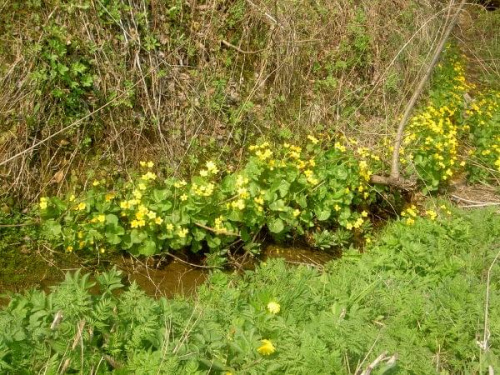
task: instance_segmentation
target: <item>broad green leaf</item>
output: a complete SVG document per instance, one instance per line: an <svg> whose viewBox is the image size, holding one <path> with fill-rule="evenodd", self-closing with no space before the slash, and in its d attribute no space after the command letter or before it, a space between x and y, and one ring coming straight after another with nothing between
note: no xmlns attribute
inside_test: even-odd
<svg viewBox="0 0 500 375"><path fill-rule="evenodd" d="M284 229L284 225L283 220L279 219L281 218L275 218L277 219L273 219L268 223L268 227L271 232L277 234L281 233Z"/></svg>

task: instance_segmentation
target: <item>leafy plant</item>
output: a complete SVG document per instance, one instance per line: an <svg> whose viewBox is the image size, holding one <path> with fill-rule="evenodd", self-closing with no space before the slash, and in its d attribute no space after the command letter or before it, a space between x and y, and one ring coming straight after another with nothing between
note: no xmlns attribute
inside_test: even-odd
<svg viewBox="0 0 500 375"><path fill-rule="evenodd" d="M374 196L374 190L367 185L372 173L368 163L374 162L366 149L357 150L362 159L359 163L340 141L332 150L322 151L317 139L311 136L307 149L285 143L282 148L272 151L268 142L249 147L252 154L242 171L224 175L219 179L220 172L215 163L208 161L202 170L189 182L172 178L159 182L156 174L152 172L153 162L141 162L145 173L125 183L121 189L108 190L109 182L95 179L91 188L77 197L72 194L64 199L42 197L39 205L45 235L55 243L62 243L67 251L82 250L106 251L110 249L126 250L134 254L150 255L189 247L194 253L202 250L203 246L218 254L238 238L248 245L264 227L277 239L283 239L293 234L303 235L315 226L363 231L368 207Z"/></svg>
<svg viewBox="0 0 500 375"><path fill-rule="evenodd" d="M78 272L67 276L65 281L48 294L38 291L12 296L8 307L0 312L0 370L6 374L65 371L70 372L126 373L231 374L295 373L299 374L326 373L351 374L365 370L381 353L398 354L394 361L374 368L380 373L484 373L489 366L499 367L500 294L495 286L500 282L495 246L500 236L500 221L494 211L463 212L454 209L451 216L438 214L434 219L416 216L411 228L403 221L396 221L387 226L363 256L346 256L325 265L324 270L304 266L288 267L283 260L268 260L255 270L239 275L214 271L193 298L155 299L146 296L135 284L123 289L120 271L112 270L94 277L102 292L90 293L94 280ZM484 274L490 268L487 351L483 339L486 286Z"/></svg>

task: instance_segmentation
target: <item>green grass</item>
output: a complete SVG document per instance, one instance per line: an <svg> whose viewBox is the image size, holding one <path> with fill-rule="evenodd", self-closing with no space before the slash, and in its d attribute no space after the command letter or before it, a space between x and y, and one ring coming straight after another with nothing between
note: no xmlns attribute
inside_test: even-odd
<svg viewBox="0 0 500 375"><path fill-rule="evenodd" d="M289 267L281 260L272 260L242 275L214 272L207 283L199 288L197 297L156 300L147 296L134 285L123 290L118 273L112 271L97 277L102 293L90 294L87 276L71 275L49 295L36 291L13 296L10 305L0 313L0 367L3 373L55 373L63 368L69 373L94 373L174 374L330 374L352 373L365 369L383 352L397 357L393 366L383 362L371 373L420 374L484 373L489 365L499 370L500 298L499 286L500 272L497 262L491 267L488 314L489 350L481 350L478 344L483 339L487 272L497 254L500 235L500 219L494 211L457 212L433 221L419 217L412 227L398 221L389 224L376 241L376 245L362 255L352 252L320 269L306 266ZM262 339L270 339L276 351L266 357L257 351ZM266 307L272 300L280 305L280 313L272 314ZM63 319L54 329L50 327L58 310L63 313Z"/></svg>

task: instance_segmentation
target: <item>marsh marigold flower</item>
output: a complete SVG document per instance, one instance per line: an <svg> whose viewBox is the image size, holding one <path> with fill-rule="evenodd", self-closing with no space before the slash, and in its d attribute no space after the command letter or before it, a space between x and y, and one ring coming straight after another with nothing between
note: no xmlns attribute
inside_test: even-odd
<svg viewBox="0 0 500 375"><path fill-rule="evenodd" d="M278 314L280 311L280 304L279 304L276 302L272 301L267 304L267 309L270 313L274 314Z"/></svg>
<svg viewBox="0 0 500 375"><path fill-rule="evenodd" d="M276 350L274 346L271 341L267 339L266 339L261 340L262 345L256 350L262 355L269 355L273 354Z"/></svg>

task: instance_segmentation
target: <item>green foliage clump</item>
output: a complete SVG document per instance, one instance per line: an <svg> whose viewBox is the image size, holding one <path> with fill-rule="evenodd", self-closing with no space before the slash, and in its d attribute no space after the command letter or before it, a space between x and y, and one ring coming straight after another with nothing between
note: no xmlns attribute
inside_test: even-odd
<svg viewBox="0 0 500 375"><path fill-rule="evenodd" d="M100 292L91 294L92 280L78 273L71 275L48 295L39 291L13 296L9 306L0 313L0 368L3 373L38 372L54 373L59 370L88 373L187 374L289 374L340 374L359 373L383 352L397 355L395 362L374 368L377 373L451 374L458 373L484 373L490 364L494 369L500 365L500 320L499 265L492 263L497 251L494 246L500 236L500 219L493 211L462 212L454 211L452 217L434 219L416 218L412 227L400 220L386 227L375 245L363 256L347 256L327 264L324 270L303 266L290 268L281 260L272 260L240 276L215 271L193 299L156 300L146 296L134 284L123 291L118 271L95 276ZM484 328L485 317L486 273L490 269L488 323Z"/></svg>
<svg viewBox="0 0 500 375"><path fill-rule="evenodd" d="M362 158L359 162L339 141L333 149L323 152L317 139L311 136L307 148L286 144L273 152L268 142L250 147L251 156L242 171L222 175L214 162L208 161L203 169L189 182L173 178L162 181L152 172L153 162L141 162L145 173L125 183L122 187L109 190L106 181L94 180L91 188L78 196L72 195L63 199L42 197L39 206L46 236L70 251L78 249L104 251L111 249L125 250L134 254L149 255L185 248L197 253L205 246L214 254L220 254L238 238L250 246L262 228L266 228L277 240L296 235L303 235L314 227L337 228L361 231L369 228L367 220L369 206L375 197L375 190L368 185L373 161L368 150L361 150Z"/></svg>

